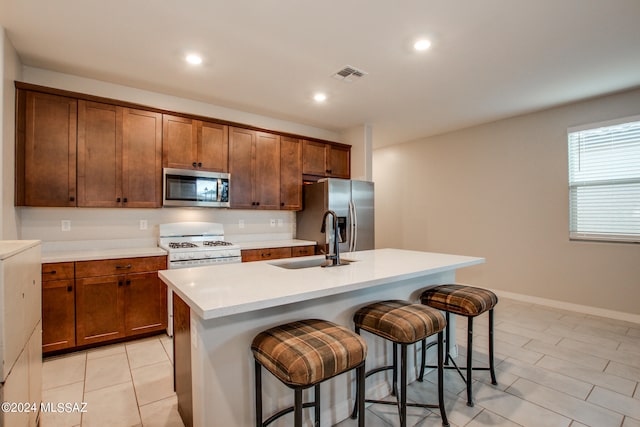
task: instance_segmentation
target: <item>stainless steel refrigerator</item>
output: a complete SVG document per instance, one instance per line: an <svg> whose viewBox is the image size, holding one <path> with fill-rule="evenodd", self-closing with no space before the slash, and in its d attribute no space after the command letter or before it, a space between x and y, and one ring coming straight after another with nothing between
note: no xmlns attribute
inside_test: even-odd
<svg viewBox="0 0 640 427"><path fill-rule="evenodd" d="M374 184L370 182L329 178L316 183L304 185L303 190L303 210L297 213L297 231L296 235L298 239L316 241L321 248L333 240L332 218L328 216L326 234L320 232L324 211L333 210L338 215L338 227L341 252L348 252L371 249L375 247L374 228Z"/></svg>

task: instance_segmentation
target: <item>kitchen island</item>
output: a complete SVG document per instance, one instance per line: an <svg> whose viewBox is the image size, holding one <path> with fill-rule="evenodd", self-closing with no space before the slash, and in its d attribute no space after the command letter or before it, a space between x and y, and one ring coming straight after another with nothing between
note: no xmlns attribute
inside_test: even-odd
<svg viewBox="0 0 640 427"><path fill-rule="evenodd" d="M174 291L174 375L180 413L186 426L255 426L253 361L250 346L253 337L261 331L275 325L304 318L320 318L351 327L353 314L358 308L371 302L386 299L417 300L421 291L432 285L454 282L457 269L484 263L482 258L392 249L381 249L343 254L342 258L354 261L347 265L328 268L317 267L324 257L306 257L291 259L161 271L158 276ZM348 417L354 391L354 378L350 375L343 375L326 382L322 387L322 426L330 426ZM293 393L266 373L263 377L263 403L266 416L293 402ZM383 363L391 347L365 334L369 347L367 366L372 367ZM367 396L383 396L389 393L383 374L367 380ZM288 418L284 417L273 425L286 425ZM416 377L413 368L409 377Z"/></svg>

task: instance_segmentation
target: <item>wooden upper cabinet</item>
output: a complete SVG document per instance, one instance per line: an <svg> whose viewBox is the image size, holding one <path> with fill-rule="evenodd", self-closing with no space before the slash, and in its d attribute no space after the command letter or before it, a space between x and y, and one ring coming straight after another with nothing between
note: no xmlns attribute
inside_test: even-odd
<svg viewBox="0 0 640 427"><path fill-rule="evenodd" d="M327 169L327 155L326 144L319 142L303 140L303 173L312 175L325 176Z"/></svg>
<svg viewBox="0 0 640 427"><path fill-rule="evenodd" d="M275 210L280 209L280 135L232 127L230 131L229 144L229 170L231 174L230 195L230 200L232 208L259 209L268 209Z"/></svg>
<svg viewBox="0 0 640 427"><path fill-rule="evenodd" d="M15 201L17 206L52 206L61 207L76 206L76 143L77 121L77 100L66 97L21 90L17 90L16 130L16 186Z"/></svg>
<svg viewBox="0 0 640 427"><path fill-rule="evenodd" d="M148 111L131 109L114 105L78 100L78 207L125 207L140 208L161 206L162 186L161 176L162 154L162 127L161 114Z"/></svg>
<svg viewBox="0 0 640 427"><path fill-rule="evenodd" d="M314 141L303 140L303 174L325 177L350 178L350 147Z"/></svg>
<svg viewBox="0 0 640 427"><path fill-rule="evenodd" d="M261 209L276 210L280 209L280 170L281 172L280 155L281 149L280 142L281 138L279 135L263 132L256 132L255 149L255 172L254 195L257 209Z"/></svg>
<svg viewBox="0 0 640 427"><path fill-rule="evenodd" d="M329 153L328 157L329 161L328 172L329 176L341 178L350 178L350 149L333 145L329 145Z"/></svg>
<svg viewBox="0 0 640 427"><path fill-rule="evenodd" d="M154 208L162 206L162 114L143 110L123 108L123 117L122 170L122 187L123 205L132 208Z"/></svg>
<svg viewBox="0 0 640 427"><path fill-rule="evenodd" d="M228 172L228 126L199 120L163 114L163 163L164 167L183 169L192 169L217 172Z"/></svg>
<svg viewBox="0 0 640 427"><path fill-rule="evenodd" d="M255 208L255 201L253 192L254 174L253 162L254 150L255 132L245 129L232 127L229 131L229 171L231 175L230 190L230 202L232 208L239 208L250 209Z"/></svg>
<svg viewBox="0 0 640 427"><path fill-rule="evenodd" d="M78 206L87 207L119 207L122 203L122 108L112 105L79 100L78 107Z"/></svg>
<svg viewBox="0 0 640 427"><path fill-rule="evenodd" d="M302 143L300 139L285 137L281 137L280 148L280 209L289 210L302 210Z"/></svg>

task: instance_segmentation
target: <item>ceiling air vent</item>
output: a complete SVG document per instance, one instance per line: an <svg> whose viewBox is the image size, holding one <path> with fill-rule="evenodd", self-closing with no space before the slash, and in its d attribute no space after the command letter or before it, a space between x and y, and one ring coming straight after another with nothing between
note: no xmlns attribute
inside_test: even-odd
<svg viewBox="0 0 640 427"><path fill-rule="evenodd" d="M335 73L332 77L338 80L341 80L347 83L351 83L352 82L358 80L368 74L368 73L351 66L347 65L342 69Z"/></svg>

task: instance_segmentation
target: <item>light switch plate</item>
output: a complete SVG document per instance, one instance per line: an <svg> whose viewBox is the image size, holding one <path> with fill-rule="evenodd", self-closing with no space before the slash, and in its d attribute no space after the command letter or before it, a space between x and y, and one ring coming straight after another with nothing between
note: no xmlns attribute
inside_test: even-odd
<svg viewBox="0 0 640 427"><path fill-rule="evenodd" d="M69 220L62 220L61 223L61 231L66 232L70 231L71 227L71 221Z"/></svg>

